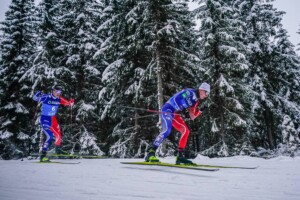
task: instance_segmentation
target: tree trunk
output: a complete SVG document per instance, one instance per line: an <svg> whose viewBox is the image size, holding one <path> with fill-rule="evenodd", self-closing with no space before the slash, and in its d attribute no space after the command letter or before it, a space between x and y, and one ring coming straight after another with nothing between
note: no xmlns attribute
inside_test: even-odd
<svg viewBox="0 0 300 200"><path fill-rule="evenodd" d="M161 37L158 35L159 31L162 27L163 20L162 19L161 12L160 8L158 8L154 10L155 15L156 27L156 31L155 29L156 35L156 46L155 50L156 64L157 84L157 91L158 105L158 109L161 110L163 106L163 82L162 84L163 67L162 53L161 49L162 51L161 45L162 47L161 41ZM162 120L159 114L159 132L162 132ZM166 144L164 141L161 146L162 150L162 152L166 152ZM157 6L160 7L161 2L159 1L157 1Z"/></svg>
<svg viewBox="0 0 300 200"><path fill-rule="evenodd" d="M138 137L139 135L139 129L138 120L139 114L138 116L138 112L136 109L135 114L135 119L134 126L135 124L133 139L133 148L132 150L134 153L135 156L137 152L134 151L137 149L138 149L139 143Z"/></svg>
<svg viewBox="0 0 300 200"><path fill-rule="evenodd" d="M157 84L157 91L158 105L158 109L161 110L163 105L163 94L162 75L163 73L162 68L163 66L161 58L161 43L160 39L161 39L158 33L161 27L161 13L159 9L158 8L155 12L156 18L156 24L157 22L156 29L156 47L155 51L156 63ZM161 117L159 117L159 127L160 133L162 130Z"/></svg>
<svg viewBox="0 0 300 200"><path fill-rule="evenodd" d="M221 127L220 134L223 142L224 142L225 136L224 131L225 133L224 115L222 111L220 114L221 123Z"/></svg>
<svg viewBox="0 0 300 200"><path fill-rule="evenodd" d="M157 67L157 92L158 104L159 108L157 109L161 110L163 106L163 91L162 87L163 89L162 82L162 70L160 58L160 54L159 50L156 50ZM161 118L160 116L159 119L159 130L162 131Z"/></svg>
<svg viewBox="0 0 300 200"><path fill-rule="evenodd" d="M273 125L272 118L272 114L270 110L268 109L270 108L265 108L264 115L265 122L267 130L268 137L270 148L270 149L274 149L275 147L273 132L273 130L272 123Z"/></svg>

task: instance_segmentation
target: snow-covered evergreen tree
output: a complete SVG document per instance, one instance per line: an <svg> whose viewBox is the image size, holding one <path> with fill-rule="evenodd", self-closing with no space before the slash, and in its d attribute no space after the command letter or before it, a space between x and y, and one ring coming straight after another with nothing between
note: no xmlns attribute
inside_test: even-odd
<svg viewBox="0 0 300 200"><path fill-rule="evenodd" d="M38 15L40 19L39 28L38 26L39 31L38 44L38 50L32 60L32 64L29 70L28 69L21 79L30 80L33 84L33 90L45 90L43 92L50 92L50 89L46 90L44 89L53 87L54 81L59 83L57 75L60 74L64 74L69 71L60 65L59 55L61 55L61 50L57 48L60 43L59 37L58 39L59 34L57 29L56 18L58 16L60 8L57 0L43 0L38 7ZM34 91L30 94L33 95Z"/></svg>
<svg viewBox="0 0 300 200"><path fill-rule="evenodd" d="M247 47L243 44L242 39L245 33L243 29L243 25L238 17L238 13L232 8L233 1L209 0L199 1L200 7L194 11L201 21L200 34L200 52L202 65L206 67L207 80L212 86L212 91L210 95L211 101L210 111L199 133L210 135L204 147L209 148L202 153L212 156L226 156L237 153L232 150L235 145L241 145L244 141L246 137L246 119L247 107L246 100L249 94L244 77L248 69L248 63L246 59ZM205 127L205 124L211 128Z"/></svg>
<svg viewBox="0 0 300 200"><path fill-rule="evenodd" d="M112 133L106 133L111 134L110 138L114 140L115 144L109 150L111 156L134 156L134 153L127 147L132 145L131 139L135 134L136 129L132 128L134 122L120 116L120 105L132 105L139 106L133 101L139 83L138 82L139 78L143 72L142 66L138 66L147 64L142 62L142 59L146 57L146 54L143 55L135 45L134 33L138 24L135 18L139 15L139 10L135 9L138 1L108 1L102 15L102 25L98 27L98 32L103 41L101 47L95 55L94 57L99 60L104 60L106 63L106 67L102 75L102 79L104 86L102 90L99 94L99 98L101 103L102 108L101 117L103 125L110 127L114 127ZM134 114L129 109L123 112ZM123 147L117 147L119 142Z"/></svg>
<svg viewBox="0 0 300 200"><path fill-rule="evenodd" d="M195 54L197 47L197 42L192 18L187 6L186 1L142 1L143 3L139 4L141 10L143 10L142 17L141 26L136 34L139 42L143 41L148 52L148 65L145 70L140 82L141 87L139 89L141 100L144 102L143 107L152 108L159 110L166 101L175 93L184 88L191 87L198 87L201 78L201 67L195 64L199 59ZM177 142L174 141L175 137L172 134L169 139L175 143L175 147L172 143L167 143L162 146L169 146L168 151L164 150L160 152L167 154L172 154L174 147L176 150ZM155 137L159 131L155 130L154 135L152 130L146 129L145 132L152 132L151 136ZM150 140L151 144L153 139ZM151 125L154 125L152 121Z"/></svg>
<svg viewBox="0 0 300 200"><path fill-rule="evenodd" d="M30 59L34 53L36 48L36 35L34 31L36 28L36 12L34 4L34 0L13 0L8 10L5 15L5 20L2 24L1 29L3 33L0 46L2 55L0 62L0 99L0 120L1 124L0 129L0 147L1 157L6 158L10 158L23 155L30 147L30 137L33 133L31 132L32 118L34 111L34 107L30 105L30 99L28 94L31 92L31 84L27 81L21 81L20 79L24 73L28 70L31 64Z"/></svg>
<svg viewBox="0 0 300 200"><path fill-rule="evenodd" d="M68 84L70 95L75 97L76 103L74 113L77 113L75 118L76 122L75 126L72 126L65 130L65 132L70 134L70 139L77 142L79 138L71 136L80 134L81 140L83 136L85 136L93 138L93 132L97 131L98 125L95 123L89 123L100 120L96 113L98 109L96 104L98 95L101 88L101 75L103 66L94 60L93 56L98 48L101 44L101 40L97 37L96 33L97 29L100 24L100 17L102 13L103 5L95 0L79 0L73 1L70 0L60 1L61 7L60 12L60 16L57 22L57 28L60 32L60 40L63 41L58 48L62 50L63 54L60 55L63 64L71 73L70 75L61 78ZM93 148L97 146L89 146ZM88 149L85 146L85 151ZM100 153L97 149L96 152Z"/></svg>
<svg viewBox="0 0 300 200"><path fill-rule="evenodd" d="M284 127L283 123L287 123L287 118L291 117L289 123L293 124L296 127L300 127L300 79L299 81L300 73L300 60L296 53L295 54L294 45L289 41L287 31L280 26L275 38L276 39L275 58L274 77L272 81L274 86L274 89L277 94L276 101L280 103L277 108L278 118L280 119L278 124L279 128L283 126ZM293 145L288 145L287 147L291 148L289 152L293 153L299 143L299 133L295 132L293 136L295 138L293 141ZM285 138L285 128L282 131L282 137L279 136L277 143L286 142L281 140Z"/></svg>
<svg viewBox="0 0 300 200"><path fill-rule="evenodd" d="M102 11L102 4L95 0L84 1L82 0L65 0L61 1L51 0L43 0L39 6L41 19L40 30L39 50L36 54L31 68L21 77L25 80L31 80L34 88L38 89L46 87L50 90L43 92L51 92L50 88L55 84L59 84L65 87L62 96L68 99L75 98L75 105L74 110L67 109L61 109L59 119L64 137L63 144L65 149L76 151L80 151L80 138L89 133L93 136L92 131L96 131L99 129L94 124L84 122L96 121L98 116L95 112L97 108L94 104L101 86L100 71L101 66L92 58L100 42L96 35L96 30L100 23L99 19Z"/></svg>
<svg viewBox="0 0 300 200"><path fill-rule="evenodd" d="M299 148L300 116L300 61L281 22L283 12L277 11L270 3L259 0L197 0L199 7L192 14L202 21L199 31L194 30L193 18L187 7L187 0L42 0L36 12L33 0L13 0L1 28L0 46L0 158L6 159L23 156L37 149L37 144L40 128L38 117L40 107L30 98L38 90L48 93L53 84L64 85L63 98L75 98L75 105L72 110L68 108L61 108L58 114L58 120L63 133L63 149L75 153L101 155L105 153L114 157L141 157L159 132L159 115L145 112L143 108L158 110L175 93L184 88L197 88L201 82L206 81L212 85L212 91L208 100L210 107L205 114L192 123L187 121L191 133L188 145L189 150L211 156L247 155L258 149L264 148L287 155L295 155ZM180 134L172 134L159 150L160 155L174 155Z"/></svg>
<svg viewBox="0 0 300 200"><path fill-rule="evenodd" d="M81 131L81 135L79 141L80 149L79 154L82 155L100 155L98 156L104 155L104 154L103 150L102 152L97 142L97 139L94 134L89 131L85 130Z"/></svg>
<svg viewBox="0 0 300 200"><path fill-rule="evenodd" d="M239 8L242 18L246 25L247 34L244 41L252 52L246 56L250 63L250 69L247 75L248 82L252 89L254 95L250 102L253 115L248 115L253 117L248 122L249 126L248 131L250 134L249 136L254 146L259 147L274 149L281 140L281 129L279 128L284 119L283 118L286 114L296 116L299 109L296 105L298 100L295 101L299 91L299 83L297 79L299 68L299 61L293 49L292 45L288 40L286 32L282 27L281 23L283 12L278 11L270 4L261 2L257 0L251 0L241 1L237 0L234 5Z"/></svg>
<svg viewBox="0 0 300 200"><path fill-rule="evenodd" d="M184 87L192 87L199 83L197 78L199 70L195 65L196 56L192 54L196 43L192 20L184 1L150 1L136 0L134 1L110 1L110 3L104 11L104 16L107 20L99 29L100 32L108 33L101 49L105 54L108 65L103 74L103 80L105 84L100 96L102 102L106 104L102 117L110 117L115 119L120 110L111 109L115 106L124 105L136 107L159 109L166 100L175 92ZM118 144L133 146L136 150L129 154L133 156L141 143L146 144L145 141L152 141L154 136L158 134L156 125L158 118L151 116L143 119L141 115L146 115L148 114L128 109L122 111L138 120L129 121L125 118L117 120L113 134ZM133 131L129 132L126 128L135 127ZM129 141L128 137L134 138ZM128 141L127 144L121 141ZM127 135L123 135L126 131ZM129 149L125 147L121 149Z"/></svg>
<svg viewBox="0 0 300 200"><path fill-rule="evenodd" d="M279 146L279 153L282 154L287 154L289 155L294 156L297 150L299 150L299 146L300 142L299 135L298 131L297 131L292 119L287 115L285 115L284 117L283 115L283 119L281 127L282 133L282 142Z"/></svg>

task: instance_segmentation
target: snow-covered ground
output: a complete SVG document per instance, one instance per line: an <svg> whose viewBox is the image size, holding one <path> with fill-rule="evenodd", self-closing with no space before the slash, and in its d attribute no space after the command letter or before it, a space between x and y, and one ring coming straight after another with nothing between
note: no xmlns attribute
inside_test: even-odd
<svg viewBox="0 0 300 200"><path fill-rule="evenodd" d="M124 165L119 163L125 159L82 159L80 164L74 165L52 164L36 164L31 160L26 160L22 161L18 160L6 161L0 160L0 200L95 200L133 200L153 199L162 200L300 200L300 157L293 158L285 157L279 157L267 160L249 157L236 157L211 159L204 157L198 157L193 162L204 164L241 166L259 166L259 168L253 170L237 169L221 169L216 172L198 171L186 169L171 168L155 166L144 166ZM172 163L176 158L166 158L161 160ZM130 159L130 161L137 161L137 159ZM67 161L71 162L76 161L74 160Z"/></svg>

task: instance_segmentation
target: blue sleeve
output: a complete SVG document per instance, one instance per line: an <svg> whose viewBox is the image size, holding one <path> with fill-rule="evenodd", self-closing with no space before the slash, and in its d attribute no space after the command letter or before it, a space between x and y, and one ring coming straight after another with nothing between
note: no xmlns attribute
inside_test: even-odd
<svg viewBox="0 0 300 200"><path fill-rule="evenodd" d="M35 101L39 101L40 95L41 97L41 92L39 90L33 97L32 99Z"/></svg>
<svg viewBox="0 0 300 200"><path fill-rule="evenodd" d="M44 102L46 100L47 96L47 95L44 94L44 95L39 91L33 96L33 100L39 102Z"/></svg>

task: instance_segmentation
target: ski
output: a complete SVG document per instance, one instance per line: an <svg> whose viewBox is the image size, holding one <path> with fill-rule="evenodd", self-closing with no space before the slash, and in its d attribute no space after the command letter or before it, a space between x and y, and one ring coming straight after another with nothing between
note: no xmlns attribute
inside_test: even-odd
<svg viewBox="0 0 300 200"><path fill-rule="evenodd" d="M47 158L58 159L79 159L80 157L76 155L66 154L47 154L46 158L47 156ZM41 155L38 154L30 154L31 157L37 158Z"/></svg>
<svg viewBox="0 0 300 200"><path fill-rule="evenodd" d="M179 165L167 163L161 162L121 162L121 164L125 164L138 165L157 166L168 167L180 168L187 169L199 170L206 171L217 171L220 169L210 167L206 167L206 168L198 166L190 165Z"/></svg>
<svg viewBox="0 0 300 200"><path fill-rule="evenodd" d="M37 161L32 163L41 164L80 164L80 162L65 162L55 161L51 161L43 162Z"/></svg>
<svg viewBox="0 0 300 200"><path fill-rule="evenodd" d="M47 157L56 157L61 158L59 157L74 158L78 158L93 159L102 159L106 157L102 156L98 156L88 155L84 155L68 154L48 154Z"/></svg>
<svg viewBox="0 0 300 200"><path fill-rule="evenodd" d="M89 155L91 156L87 155L77 155L81 158L90 159L104 159L108 157L105 156L97 156Z"/></svg>
<svg viewBox="0 0 300 200"><path fill-rule="evenodd" d="M206 167L221 168L226 168L231 169L229 168L236 169L257 169L258 167L259 166L253 167L248 167L234 166L230 166L214 165L206 165L200 164L196 164L192 166L199 167Z"/></svg>
<svg viewBox="0 0 300 200"><path fill-rule="evenodd" d="M107 157L102 156L84 155L68 154L47 154L47 157L52 158L63 158L78 159L82 158L89 159L102 159ZM40 155L38 154L30 154L30 156L37 157Z"/></svg>

